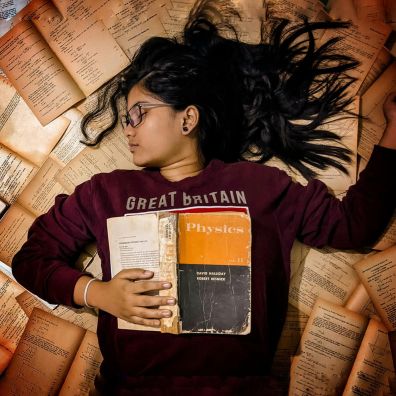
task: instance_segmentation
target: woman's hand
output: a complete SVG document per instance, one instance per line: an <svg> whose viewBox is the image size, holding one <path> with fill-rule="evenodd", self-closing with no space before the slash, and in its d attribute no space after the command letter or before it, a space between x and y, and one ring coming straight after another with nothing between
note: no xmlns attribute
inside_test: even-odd
<svg viewBox="0 0 396 396"><path fill-rule="evenodd" d="M87 295L87 301L89 305L92 305L117 317L132 323L146 326L159 327L161 318L170 317L172 312L166 309L158 309L158 306L175 305L175 298L167 296L156 296L148 295L145 293L156 291L170 289L172 285L168 282L164 281L154 281L150 280L153 276L153 272L140 269L124 269L107 282L95 281L90 284Z"/></svg>
<svg viewBox="0 0 396 396"><path fill-rule="evenodd" d="M378 145L394 149L396 149L396 92L391 92L388 96L385 101L383 106L383 110L387 123L384 133Z"/></svg>

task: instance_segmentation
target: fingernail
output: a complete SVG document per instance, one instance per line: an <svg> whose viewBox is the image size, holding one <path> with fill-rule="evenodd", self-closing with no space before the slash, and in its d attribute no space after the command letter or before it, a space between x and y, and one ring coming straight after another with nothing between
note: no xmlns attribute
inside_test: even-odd
<svg viewBox="0 0 396 396"><path fill-rule="evenodd" d="M172 311L163 311L162 314L162 316L166 317L170 317L172 313L170 312Z"/></svg>
<svg viewBox="0 0 396 396"><path fill-rule="evenodd" d="M175 299L168 299L167 302L168 305L174 305L175 303Z"/></svg>
<svg viewBox="0 0 396 396"><path fill-rule="evenodd" d="M171 283L163 283L162 286L164 288L171 288Z"/></svg>
<svg viewBox="0 0 396 396"><path fill-rule="evenodd" d="M153 272L151 271L145 270L143 273L143 275L149 276L147 275L153 275Z"/></svg>

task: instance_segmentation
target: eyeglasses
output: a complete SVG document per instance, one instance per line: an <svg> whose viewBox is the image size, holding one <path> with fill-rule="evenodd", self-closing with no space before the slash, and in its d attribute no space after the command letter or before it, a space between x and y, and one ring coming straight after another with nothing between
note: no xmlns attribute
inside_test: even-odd
<svg viewBox="0 0 396 396"><path fill-rule="evenodd" d="M137 103L131 107L127 112L123 119L124 128L125 128L129 125L130 125L134 128L141 124L143 119L143 115L147 113L146 112L142 112L142 109L150 109L158 107L162 107L171 106L173 105L162 103Z"/></svg>

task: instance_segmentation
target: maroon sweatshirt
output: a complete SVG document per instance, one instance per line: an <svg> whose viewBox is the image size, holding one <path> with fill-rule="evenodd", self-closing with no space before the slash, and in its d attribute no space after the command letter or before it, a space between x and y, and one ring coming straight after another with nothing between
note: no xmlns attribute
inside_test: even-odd
<svg viewBox="0 0 396 396"><path fill-rule="evenodd" d="M198 175L175 182L168 181L156 170L131 171L119 170L106 174L99 174L77 187L74 194L57 196L55 206L46 214L36 220L29 231L28 240L14 258L12 266L15 277L25 287L50 302L71 305L75 282L83 274L72 266L84 245L95 240L102 263L104 281L111 279L106 218L132 213L193 207L247 207L252 220L252 332L247 336L190 334L176 335L117 329L116 318L105 312L99 311L98 336L104 359L101 371L103 377L111 387L107 394L159 395L170 394L207 395L272 394L265 379L269 371L287 309L290 268L290 251L295 238L311 246L320 247L327 245L340 249L358 248L373 242L389 220L396 203L396 151L377 146L367 167L362 173L357 184L351 187L342 202L333 197L322 182L315 180L304 186L292 182L286 174L278 169L247 162L227 164L215 159Z"/></svg>

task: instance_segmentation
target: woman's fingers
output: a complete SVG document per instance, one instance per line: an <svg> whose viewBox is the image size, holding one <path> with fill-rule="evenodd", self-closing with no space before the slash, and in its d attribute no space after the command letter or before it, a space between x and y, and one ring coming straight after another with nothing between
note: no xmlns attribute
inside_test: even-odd
<svg viewBox="0 0 396 396"><path fill-rule="evenodd" d="M128 286L128 291L132 292L133 293L146 293L152 291L158 291L163 290L170 289L172 285L168 282L164 281L140 281L136 282L131 282Z"/></svg>

